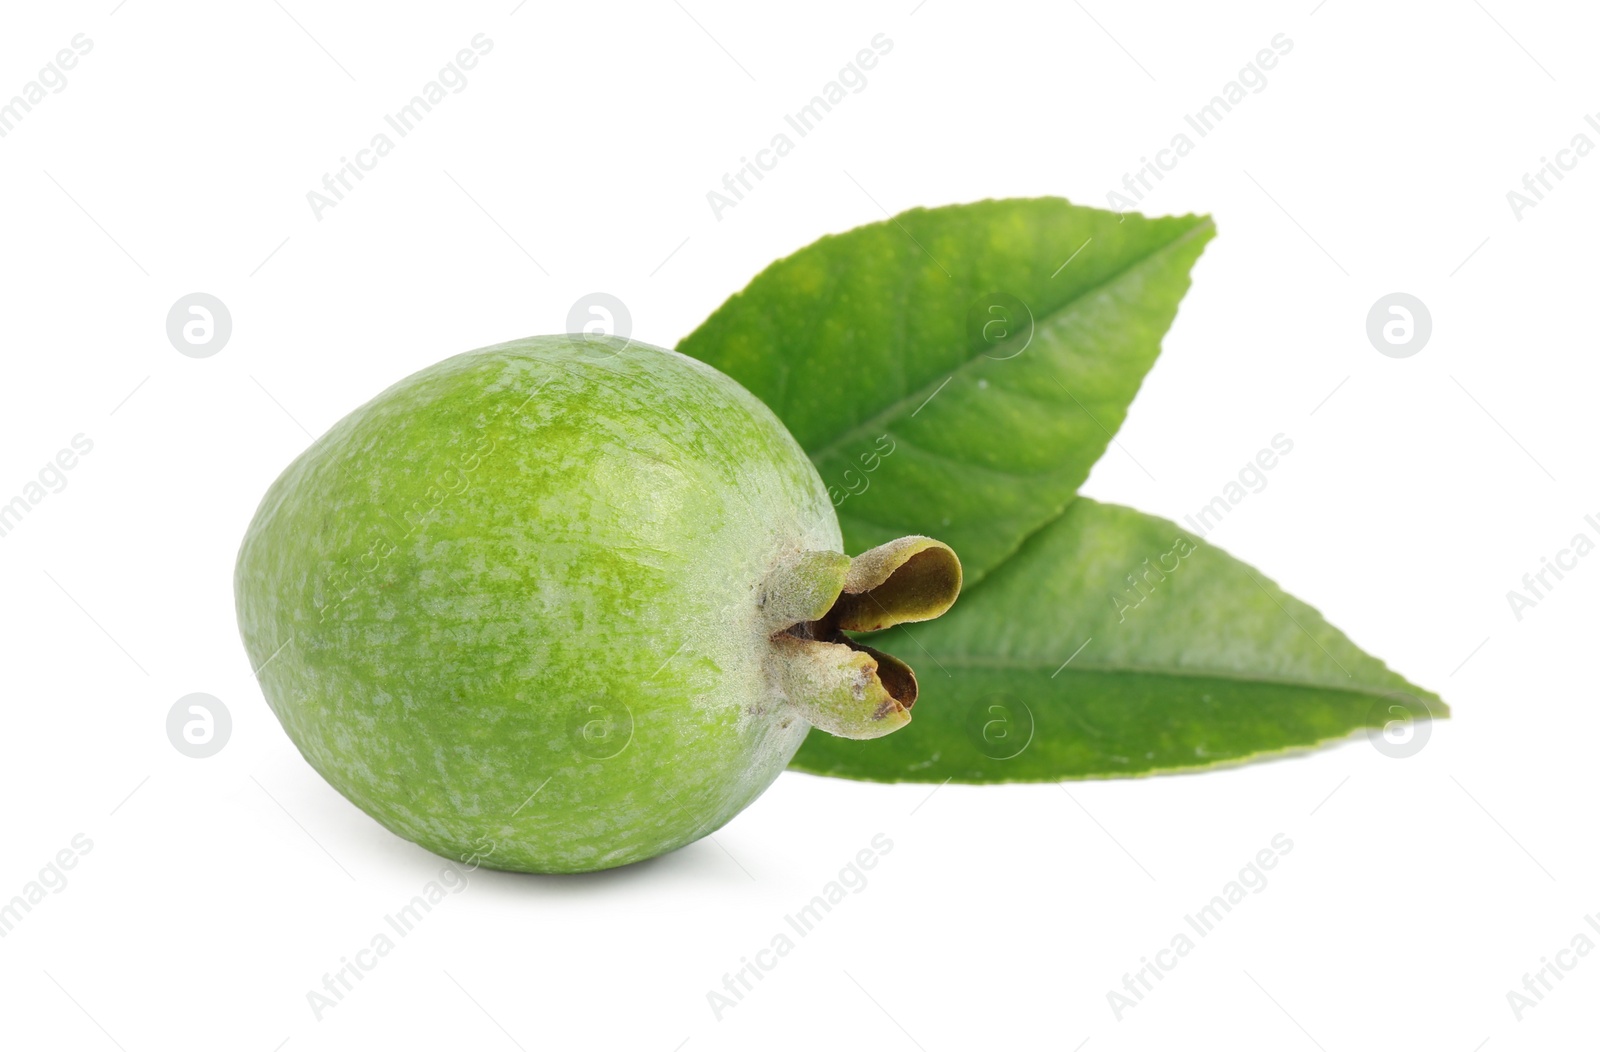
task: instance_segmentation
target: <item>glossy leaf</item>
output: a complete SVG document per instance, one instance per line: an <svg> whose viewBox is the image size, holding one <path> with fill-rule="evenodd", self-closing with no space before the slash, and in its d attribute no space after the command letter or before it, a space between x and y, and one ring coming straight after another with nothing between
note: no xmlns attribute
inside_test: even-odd
<svg viewBox="0 0 1600 1052"><path fill-rule="evenodd" d="M812 732L792 766L815 773L883 781L966 782L1026 781L1130 775L1233 763L1255 756L1308 748L1366 727L1389 727L1396 740L1420 745L1428 718L1448 715L1445 705L1362 651L1310 607L1288 595L1257 571L1163 519L1079 497L1059 519L1028 540L1017 554L966 594L943 620L874 635L872 645L906 659L916 668L922 689L909 726L874 742L847 741Z"/></svg>
<svg viewBox="0 0 1600 1052"><path fill-rule="evenodd" d="M991 201L910 212L821 240L770 266L677 347L727 372L772 407L811 456L833 496L850 554L911 533L935 536L959 551L969 584L979 581L1034 532L1061 514L1118 428L1189 285L1189 270L1215 231L1207 216L1146 219L1045 199Z"/></svg>
<svg viewBox="0 0 1600 1052"><path fill-rule="evenodd" d="M1128 775L1238 762L1345 737L1357 728L1409 723L1414 736L1448 711L1435 696L1412 686L1254 570L1163 520L1074 496L1120 425L1187 288L1189 271L1214 230L1205 216L1147 220L1044 199L997 201L913 212L822 240L769 267L679 346L737 378L775 410L809 452L832 493L851 553L912 532L939 537L961 553L968 591L942 621L873 635L872 643L916 666L923 689L908 727L872 742L810 734L793 766L818 773L882 780L989 782Z"/></svg>

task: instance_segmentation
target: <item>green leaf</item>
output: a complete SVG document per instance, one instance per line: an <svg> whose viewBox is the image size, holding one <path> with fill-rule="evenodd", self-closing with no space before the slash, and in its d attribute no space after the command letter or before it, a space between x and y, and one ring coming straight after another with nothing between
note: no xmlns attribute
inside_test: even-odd
<svg viewBox="0 0 1600 1052"><path fill-rule="evenodd" d="M1209 217L1149 218L1075 206L1059 198L994 201L906 212L893 219L825 238L768 267L677 347L731 375L769 405L808 451L833 494L849 553L860 552L909 533L934 536L959 551L969 583L980 580L1066 507L1121 423L1188 286L1190 269L1215 230Z"/></svg>
<svg viewBox="0 0 1600 1052"><path fill-rule="evenodd" d="M1163 519L1081 497L937 621L874 635L871 643L914 664L922 689L908 726L882 739L857 742L811 733L792 766L813 773L882 781L963 782L1029 781L1131 775L1234 763L1253 756L1303 749L1389 722L1449 715L1439 697L1413 686L1252 568Z"/></svg>
<svg viewBox="0 0 1600 1052"><path fill-rule="evenodd" d="M870 742L810 734L793 766L818 773L879 780L991 782L1128 775L1229 763L1345 737L1355 729L1448 714L1439 698L1412 686L1252 569L1161 519L1073 497L1122 421L1188 286L1190 269L1215 230L1206 216L1146 219L1041 199L996 201L913 212L820 241L770 266L678 347L733 376L774 408L812 457L834 497L849 552L862 551L908 533L936 536L961 553L968 591L944 619L872 638L919 669L922 692L909 727Z"/></svg>

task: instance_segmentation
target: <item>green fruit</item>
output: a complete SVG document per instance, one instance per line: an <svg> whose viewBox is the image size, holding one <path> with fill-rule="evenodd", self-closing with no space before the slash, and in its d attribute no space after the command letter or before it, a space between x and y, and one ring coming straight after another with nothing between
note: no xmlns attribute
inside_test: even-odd
<svg viewBox="0 0 1600 1052"><path fill-rule="evenodd" d="M812 724L844 737L873 738L906 724L917 687L908 667L843 635L936 616L956 599L960 565L944 544L914 536L847 559L826 490L807 457L769 410L728 376L678 353L607 337L556 336L526 339L454 357L403 380L339 422L287 468L267 492L243 540L236 571L237 610L244 642L269 704L306 760L341 793L394 832L442 855L503 869L548 872L592 871L653 857L711 833L755 799L785 767Z"/></svg>

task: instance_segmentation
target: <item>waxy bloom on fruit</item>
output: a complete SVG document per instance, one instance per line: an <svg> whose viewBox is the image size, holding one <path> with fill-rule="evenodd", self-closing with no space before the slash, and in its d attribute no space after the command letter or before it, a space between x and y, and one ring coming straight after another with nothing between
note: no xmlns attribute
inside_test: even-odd
<svg viewBox="0 0 1600 1052"><path fill-rule="evenodd" d="M849 559L825 487L805 454L769 409L725 374L677 353L611 337L556 336L525 339L453 357L395 384L326 432L270 486L244 538L235 575L241 634L268 701L300 752L336 789L391 830L439 854L502 869L548 872L592 871L652 857L710 834L755 799L781 773L811 726L849 738L876 738L908 723L917 683L908 666L844 635L939 616L960 591L960 564L947 546L910 536Z"/></svg>

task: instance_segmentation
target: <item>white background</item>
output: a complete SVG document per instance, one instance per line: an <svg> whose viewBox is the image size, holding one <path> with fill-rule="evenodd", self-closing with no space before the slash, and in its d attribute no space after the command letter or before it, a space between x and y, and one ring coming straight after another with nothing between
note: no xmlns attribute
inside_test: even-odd
<svg viewBox="0 0 1600 1052"><path fill-rule="evenodd" d="M1505 996L1600 913L1593 815L1600 558L1587 558L1519 622L1505 596L1600 512L1594 468L1594 239L1600 160L1589 156L1520 220L1505 196L1600 112L1595 13L1576 3L1340 0L1291 4L895 3L341 4L103 0L95 4L8 5L0 38L0 97L10 97L79 32L94 42L69 79L1 140L0 501L11 499L80 432L94 448L0 545L5 831L0 840L0 899L9 899L80 832L94 847L0 943L0 1044L71 1049L919 1049L1550 1049L1593 1039L1600 953L1586 958L1519 1023ZM475 873L319 1022L306 998L438 872L442 861L389 834L338 796L299 757L262 701L234 628L230 575L237 544L265 486L315 436L387 384L452 352L564 327L573 301L601 289L629 304L635 337L669 347L767 263L816 239L912 206L1045 194L1096 205L1280 32L1294 50L1139 206L1151 214L1209 211L1219 223L1159 361L1086 493L1178 519L1201 508L1279 431L1295 449L1212 536L1455 708L1418 755L1394 761L1361 739L1305 757L1188 777L1008 787L878 786L789 774L714 839L621 871L574 879ZM479 32L494 50L340 205L315 219L305 196ZM895 846L855 893L720 1022L705 998L879 832ZM1119 1022L1106 997L1279 832L1295 847L1248 900ZM894 50L743 202L716 219L705 196L880 32ZM167 742L164 719L177 698L198 690L225 701L233 737L216 757L188 759ZM1401 290L1428 304L1434 335L1414 358L1380 356L1363 331L1373 301ZM234 334L214 358L180 356L164 332L169 307L199 290L228 304Z"/></svg>

